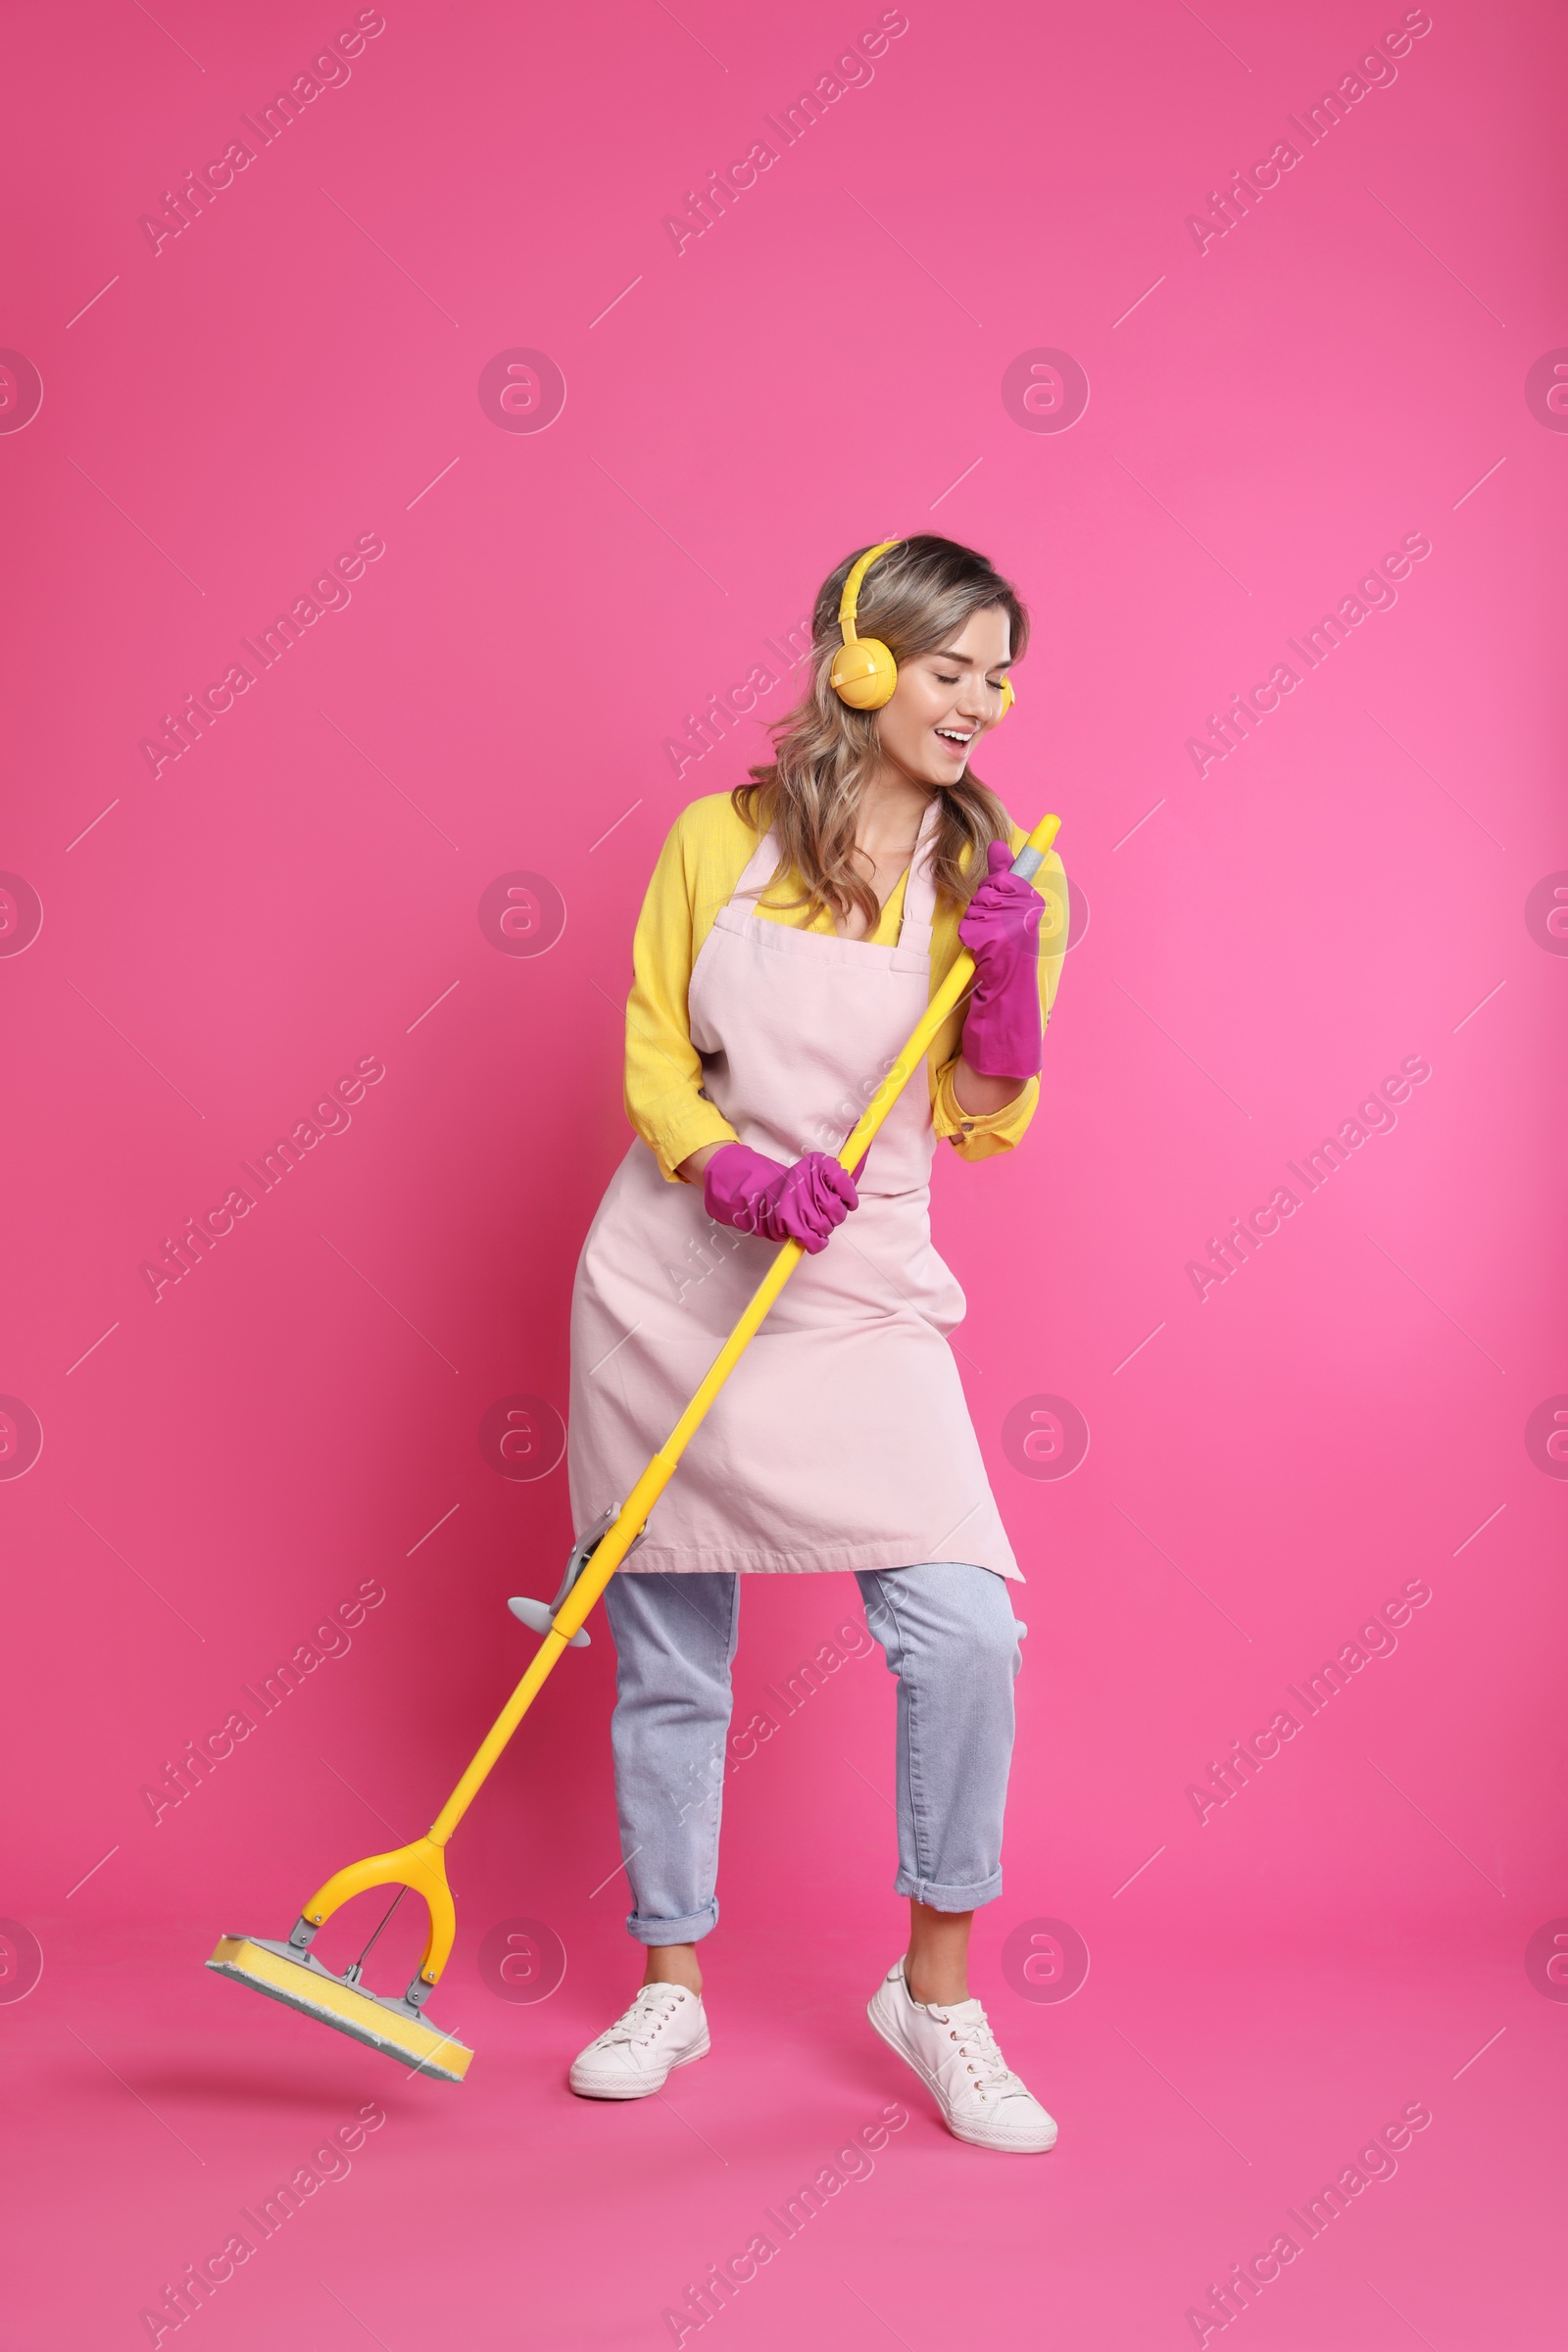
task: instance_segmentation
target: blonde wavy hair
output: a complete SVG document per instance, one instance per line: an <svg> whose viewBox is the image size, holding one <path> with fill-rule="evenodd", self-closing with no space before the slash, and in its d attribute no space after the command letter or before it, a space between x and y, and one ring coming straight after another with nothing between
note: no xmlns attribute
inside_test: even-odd
<svg viewBox="0 0 1568 2352"><path fill-rule="evenodd" d="M775 759L754 767L730 796L737 813L760 835L774 829L782 856L766 888L770 906L808 907L808 922L826 908L836 924L858 908L869 930L881 914L877 898L852 858L862 790L879 759L877 713L855 710L842 702L828 681L834 656L842 641L837 615L844 583L862 547L846 556L818 590L812 615L808 685L800 702L769 728ZM861 587L857 615L858 634L882 640L900 663L950 643L976 611L999 607L1009 615L1011 660L1018 661L1027 647L1030 618L1015 589L982 555L944 537L914 535L872 565ZM1011 840L1007 815L997 796L968 767L956 785L935 788L942 805L931 865L939 901L962 907L986 872L985 848L992 840ZM770 894L793 870L806 888L793 900L774 900Z"/></svg>

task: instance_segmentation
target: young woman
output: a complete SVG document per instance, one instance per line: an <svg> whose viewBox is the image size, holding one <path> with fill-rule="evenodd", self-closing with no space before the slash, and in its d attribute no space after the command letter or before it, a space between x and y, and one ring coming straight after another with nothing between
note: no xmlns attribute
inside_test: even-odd
<svg viewBox="0 0 1568 2352"><path fill-rule="evenodd" d="M898 1891L910 1897L910 1944L869 2002L871 2025L926 2082L956 2135L986 2147L1032 2153L1052 2146L1056 2126L1004 2060L964 1969L973 1910L996 1899L1019 1647L1006 1583L1018 1579L947 1342L965 1300L929 1239L929 1169L939 1139L972 1162L1016 1146L1034 1114L1047 1017L1064 947L1065 880L1052 856L1034 886L1006 870L1024 836L968 765L977 740L1004 714L1029 623L1016 592L979 554L925 535L847 559L815 600L808 692L773 731L777 758L732 793L699 799L679 816L659 858L635 935L624 1099L637 1138L612 1181L582 1249L573 1298L569 1476L578 1530L619 1501L674 1423L783 1239L808 1251L721 1394L604 1600L619 1657L612 1741L621 1842L634 1899L627 1930L647 1949L644 1984L623 2016L576 2058L569 2083L582 2096L639 2098L710 2048L696 1948L719 1918L713 1887L741 1573L852 1571L897 1685ZM834 1156L953 962L961 941L976 958L973 988L852 1176Z"/></svg>

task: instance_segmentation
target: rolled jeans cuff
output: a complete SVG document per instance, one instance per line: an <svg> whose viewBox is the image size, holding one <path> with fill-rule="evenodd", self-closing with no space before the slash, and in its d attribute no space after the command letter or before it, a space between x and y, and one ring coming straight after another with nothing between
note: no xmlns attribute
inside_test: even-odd
<svg viewBox="0 0 1568 2352"><path fill-rule="evenodd" d="M1003 1888L1002 1873L999 1869L980 1882L967 1886L949 1885L916 1878L901 1867L896 1878L894 1891L896 1895L911 1897L932 1909L944 1912L966 1912L983 1906L999 1898Z"/></svg>
<svg viewBox="0 0 1568 2352"><path fill-rule="evenodd" d="M635 1939L647 1946L662 1946L696 1942L711 1932L717 1922L719 1907L715 1897L700 1910L672 1919L642 1919L635 1911L628 1913L626 1921L627 1932Z"/></svg>

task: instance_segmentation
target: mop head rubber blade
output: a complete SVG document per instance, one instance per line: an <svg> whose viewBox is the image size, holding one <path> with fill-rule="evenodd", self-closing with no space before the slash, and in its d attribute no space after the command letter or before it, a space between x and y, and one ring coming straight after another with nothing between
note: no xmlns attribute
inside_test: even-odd
<svg viewBox="0 0 1568 2352"><path fill-rule="evenodd" d="M222 1936L206 1966L218 1973L287 2005L438 2080L456 2083L464 2080L473 2053L450 2034L444 2034L402 2000L379 1996L342 1981L310 1956L285 1944L243 1936Z"/></svg>

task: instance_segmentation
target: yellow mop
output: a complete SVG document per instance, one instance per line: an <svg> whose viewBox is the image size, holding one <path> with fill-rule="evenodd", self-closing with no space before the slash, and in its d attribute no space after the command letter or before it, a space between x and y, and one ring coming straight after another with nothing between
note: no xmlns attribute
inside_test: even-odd
<svg viewBox="0 0 1568 2352"><path fill-rule="evenodd" d="M577 1542L555 1604L514 1599L512 1609L544 1637L529 1667L426 1835L396 1850L366 1858L339 1871L309 1898L286 1943L231 1935L220 1938L207 1966L443 2082L462 2082L473 2053L452 2035L441 2034L421 2013L454 1946L456 1919L444 1863L445 1846L565 1647L587 1643L584 1622L640 1534L696 1431L804 1252L793 1240L783 1245L665 1444L653 1457L623 1504ZM376 1886L392 1886L420 1893L427 1907L430 1929L417 1972L402 1997L375 1995L360 1983L365 1957L387 1922L384 1918L359 1958L335 1976L309 1949L321 1925L350 1899ZM858 1166L903 1088L921 1065L938 1031L956 1009L973 975L973 958L963 949L837 1157L847 1170ZM1061 820L1044 816L1012 863L1012 872L1034 883ZM1048 900L1047 938L1059 942L1067 910Z"/></svg>

